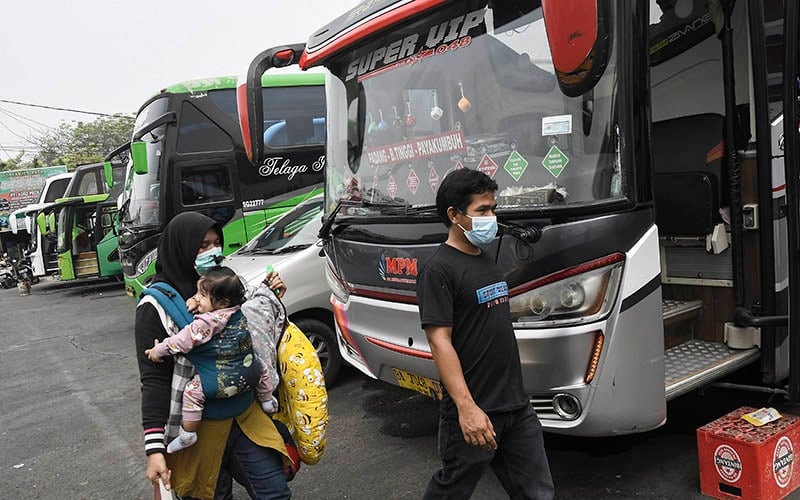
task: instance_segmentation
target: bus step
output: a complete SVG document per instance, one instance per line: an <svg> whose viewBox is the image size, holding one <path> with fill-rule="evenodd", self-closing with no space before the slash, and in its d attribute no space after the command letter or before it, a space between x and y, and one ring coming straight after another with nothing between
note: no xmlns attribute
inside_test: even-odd
<svg viewBox="0 0 800 500"><path fill-rule="evenodd" d="M76 276L92 276L98 274L99 272L96 252L85 252L79 254L75 261L74 270Z"/></svg>
<svg viewBox="0 0 800 500"><path fill-rule="evenodd" d="M45 269L47 273L58 272L59 270L58 262L58 258L56 255L52 255L48 254L47 261L46 259Z"/></svg>
<svg viewBox="0 0 800 500"><path fill-rule="evenodd" d="M702 314L703 304L702 300L697 300L687 301L671 299L662 299L662 317L664 322L676 322L685 319L689 319Z"/></svg>
<svg viewBox="0 0 800 500"><path fill-rule="evenodd" d="M730 349L725 344L695 340L690 340L665 351L665 385L666 399L670 400L707 384L757 360L761 356L758 348L739 350Z"/></svg>

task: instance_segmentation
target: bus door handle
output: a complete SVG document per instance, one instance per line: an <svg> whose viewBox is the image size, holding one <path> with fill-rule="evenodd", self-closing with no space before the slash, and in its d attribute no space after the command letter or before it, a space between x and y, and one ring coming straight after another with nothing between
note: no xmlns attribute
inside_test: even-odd
<svg viewBox="0 0 800 500"><path fill-rule="evenodd" d="M236 243L232 243L228 244L228 247L231 248L237 248L242 246L243 244L240 242L234 242Z"/></svg>

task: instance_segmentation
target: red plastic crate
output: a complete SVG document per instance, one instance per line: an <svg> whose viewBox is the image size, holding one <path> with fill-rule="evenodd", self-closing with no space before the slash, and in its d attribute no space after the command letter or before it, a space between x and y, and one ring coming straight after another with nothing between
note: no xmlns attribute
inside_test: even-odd
<svg viewBox="0 0 800 500"><path fill-rule="evenodd" d="M698 429L697 434L701 492L705 495L719 499L774 500L782 499L800 486L800 472L795 464L795 449L800 443L800 418L784 414L782 418L757 428L740 417L756 408L742 407Z"/></svg>

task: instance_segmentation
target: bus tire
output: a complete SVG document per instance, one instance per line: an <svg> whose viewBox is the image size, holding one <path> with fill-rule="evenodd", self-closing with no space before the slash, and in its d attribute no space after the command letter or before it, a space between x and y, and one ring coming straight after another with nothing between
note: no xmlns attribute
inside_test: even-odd
<svg viewBox="0 0 800 500"><path fill-rule="evenodd" d="M310 318L303 318L293 321L296 325L306 336L314 347L320 359L326 383L326 387L332 387L338 375L342 361L338 346L336 335L332 328L322 321Z"/></svg>

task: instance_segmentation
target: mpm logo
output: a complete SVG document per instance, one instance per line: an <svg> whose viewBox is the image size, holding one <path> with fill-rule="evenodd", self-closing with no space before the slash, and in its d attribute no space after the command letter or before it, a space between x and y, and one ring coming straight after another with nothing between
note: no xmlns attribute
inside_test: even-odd
<svg viewBox="0 0 800 500"><path fill-rule="evenodd" d="M386 281L390 281L408 283L415 283L418 274L417 263L417 258L389 257L382 255L379 264L379 274L382 279Z"/></svg>

